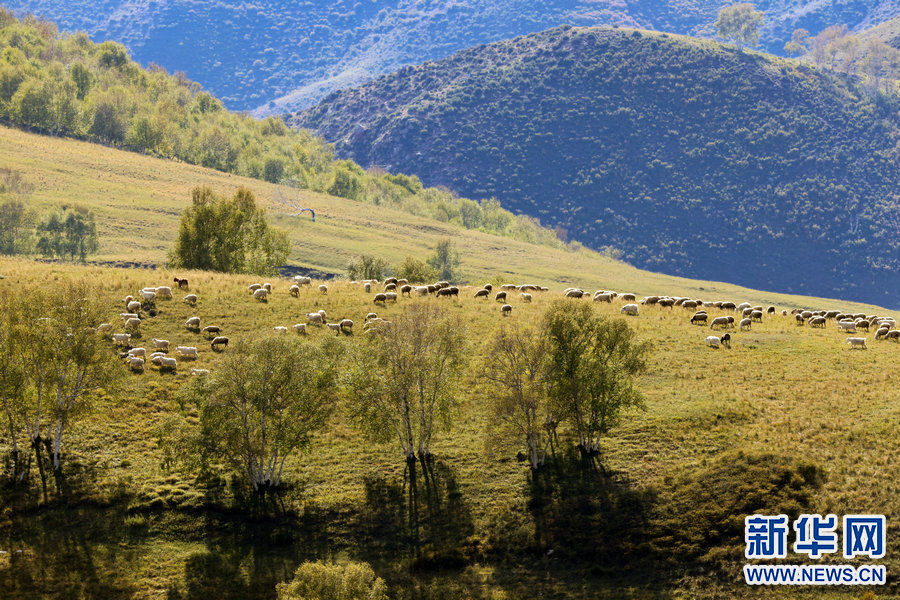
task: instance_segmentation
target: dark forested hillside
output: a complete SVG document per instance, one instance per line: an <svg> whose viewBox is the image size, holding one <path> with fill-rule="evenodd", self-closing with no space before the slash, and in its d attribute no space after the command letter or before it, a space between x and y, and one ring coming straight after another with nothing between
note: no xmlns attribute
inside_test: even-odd
<svg viewBox="0 0 900 600"><path fill-rule="evenodd" d="M735 0L546 0L540 3L523 0L331 0L246 2L235 0L158 0L137 2L130 0L5 0L7 6L16 11L30 11L54 21L66 30L84 30L96 39L121 41L141 63L156 62L173 71L183 71L224 100L228 108L276 114L308 106L337 88L348 87L406 65L442 58L465 48L567 24L575 26L618 25L712 37L717 11ZM802 26L814 34L830 25L845 24L852 30L866 28L900 14L900 0L755 0L756 6L767 14L761 37L762 48L779 54L794 29Z"/></svg>
<svg viewBox="0 0 900 600"><path fill-rule="evenodd" d="M900 219L898 215L898 127L896 102L840 74L827 74L805 66L699 40L628 30L564 27L459 53L445 60L406 68L352 90L332 94L316 107L295 116L294 124L312 128L337 144L338 153L362 163L415 173L428 185L444 185L470 197L497 196L505 206L540 218L595 247L614 246L636 265L675 274L730 281L760 288L860 299L896 307L900 304Z"/></svg>

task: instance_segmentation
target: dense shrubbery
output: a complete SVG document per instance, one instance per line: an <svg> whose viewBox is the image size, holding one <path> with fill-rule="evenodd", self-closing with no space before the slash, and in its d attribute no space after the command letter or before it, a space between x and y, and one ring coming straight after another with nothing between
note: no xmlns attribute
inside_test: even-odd
<svg viewBox="0 0 900 600"><path fill-rule="evenodd" d="M84 34L59 34L54 24L28 17L20 22L0 7L0 119L45 133L91 140L263 180L311 189L358 201L391 205L409 212L526 241L562 247L555 235L531 218L511 214L494 201L479 203L458 198L446 191L424 188L416 177L366 172L350 161L334 161L331 148L306 131L292 131L278 118L260 120L227 111L221 102L182 75L170 75L157 65L145 70L131 60L124 47L114 42L94 43Z"/></svg>
<svg viewBox="0 0 900 600"><path fill-rule="evenodd" d="M333 94L318 106L297 115L295 121L337 141L337 152L356 161L417 173L426 185L446 185L469 197L495 196L506 206L535 216L593 247L611 246L623 250L625 259L643 267L686 276L729 281L758 288L863 300L895 306L900 282L900 241L896 233L900 172L897 168L898 99L876 92L874 77L859 79L718 44L638 31L563 28L467 50L441 61L410 67L356 88Z"/></svg>

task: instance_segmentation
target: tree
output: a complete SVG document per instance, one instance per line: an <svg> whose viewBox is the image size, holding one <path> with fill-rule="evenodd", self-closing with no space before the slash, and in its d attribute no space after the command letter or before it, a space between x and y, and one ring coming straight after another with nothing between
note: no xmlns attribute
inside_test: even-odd
<svg viewBox="0 0 900 600"><path fill-rule="evenodd" d="M111 41L106 41L99 45L97 54L100 65L107 68L119 68L123 66L128 62L129 58L125 47L118 43Z"/></svg>
<svg viewBox="0 0 900 600"><path fill-rule="evenodd" d="M20 297L13 295L9 290L2 290L0 294L0 408L4 422L4 433L8 439L12 469L10 480L16 485L24 473L21 468L22 456L19 446L19 438L25 423L23 413L27 383L22 344L23 303Z"/></svg>
<svg viewBox="0 0 900 600"><path fill-rule="evenodd" d="M0 203L0 254L11 255L30 252L32 239L33 216L22 200L13 198Z"/></svg>
<svg viewBox="0 0 900 600"><path fill-rule="evenodd" d="M424 283L433 282L438 278L436 270L423 261L407 255L402 262L394 267L393 271L398 278L402 278L414 283Z"/></svg>
<svg viewBox="0 0 900 600"><path fill-rule="evenodd" d="M199 451L207 461L223 458L255 493L277 490L281 484L285 461L292 455L308 447L314 433L323 427L337 399L334 339L328 338L319 346L293 339L275 337L262 339L234 349L212 374L197 378L180 393L180 400L186 409L195 408L199 414Z"/></svg>
<svg viewBox="0 0 900 600"><path fill-rule="evenodd" d="M73 261L77 256L83 263L89 254L96 253L99 248L99 241L93 212L85 207L80 206L64 207L50 211L43 216L36 228L37 238L36 249L47 257L68 258Z"/></svg>
<svg viewBox="0 0 900 600"><path fill-rule="evenodd" d="M297 568L292 581L278 584L276 589L278 600L388 600L386 583L377 577L368 563L350 562L342 564L315 562L305 562Z"/></svg>
<svg viewBox="0 0 900 600"><path fill-rule="evenodd" d="M445 280L452 281L459 276L457 269L460 263L459 255L452 240L448 238L444 238L438 242L434 252L427 260L427 264L433 268L440 279Z"/></svg>
<svg viewBox="0 0 900 600"><path fill-rule="evenodd" d="M52 90L42 81L35 78L29 78L22 83L12 97L11 102L13 117L19 122L27 126L42 130L48 131L53 127Z"/></svg>
<svg viewBox="0 0 900 600"><path fill-rule="evenodd" d="M347 268L349 277L354 280L361 280L366 279L381 280L387 268L387 262L382 258L367 254L363 254L349 261Z"/></svg>
<svg viewBox="0 0 900 600"><path fill-rule="evenodd" d="M784 49L785 53L796 56L803 54L810 49L812 39L808 30L802 28L798 28L792 34L791 41L785 44Z"/></svg>
<svg viewBox="0 0 900 600"><path fill-rule="evenodd" d="M424 304L413 304L404 309L403 313L389 322L380 322L360 346L350 377L353 401L350 408L352 418L375 439L385 441L395 439L407 463L412 466L418 457L424 463L431 459L431 443L435 432L440 426L448 427L451 413L457 402L455 395L457 383L465 363L465 331L460 323L437 307Z"/></svg>
<svg viewBox="0 0 900 600"><path fill-rule="evenodd" d="M547 389L548 378L547 341L543 333L532 328L523 328L512 326L502 330L489 344L481 370L482 376L491 386L486 390L492 414L488 429L490 443L511 441L520 447L524 443L527 459L532 469L537 470L542 466L555 431L554 420L551 414Z"/></svg>
<svg viewBox="0 0 900 600"><path fill-rule="evenodd" d="M592 307L586 304L567 301L556 301L547 311L544 317L544 334L548 339L549 366L548 387L553 411L568 421L577 441L576 445L583 457L591 459L599 453L599 439L617 424L623 412L629 408L642 406L642 396L635 386L633 378L645 370L649 343L637 341L633 330L621 319L607 319L594 313Z"/></svg>
<svg viewBox="0 0 900 600"><path fill-rule="evenodd" d="M354 200L361 200L364 192L364 187L362 181L364 173L358 166L348 161L337 163L334 174L334 181L327 191L331 195Z"/></svg>
<svg viewBox="0 0 900 600"><path fill-rule="evenodd" d="M748 46L755 47L759 40L759 30L764 21L764 14L756 10L753 4L747 3L739 3L720 10L715 24L718 34L722 38L733 42L739 47Z"/></svg>
<svg viewBox="0 0 900 600"><path fill-rule="evenodd" d="M173 265L183 268L219 271L223 272L268 274L274 272L276 267L286 261L290 246L286 233L267 225L265 210L256 206L253 193L245 188L240 188L231 199L217 196L208 186L192 190L192 205L183 213L176 243L171 253L171 261Z"/></svg>
<svg viewBox="0 0 900 600"><path fill-rule="evenodd" d="M70 69L70 75L76 87L76 96L78 100L84 100L90 90L93 83L93 76L88 68L80 62L75 62Z"/></svg>

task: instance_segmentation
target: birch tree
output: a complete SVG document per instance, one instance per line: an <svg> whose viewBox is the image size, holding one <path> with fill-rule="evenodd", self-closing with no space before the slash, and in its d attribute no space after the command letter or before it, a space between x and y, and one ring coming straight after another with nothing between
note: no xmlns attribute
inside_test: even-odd
<svg viewBox="0 0 900 600"><path fill-rule="evenodd" d="M544 332L548 339L549 374L548 385L552 408L566 419L577 440L576 444L583 457L591 459L599 454L600 438L617 424L625 410L642 406L643 397L635 385L635 377L645 371L649 344L637 340L634 332L622 319L608 319L596 314L590 306L585 304L557 301L547 311L544 322Z"/></svg>
<svg viewBox="0 0 900 600"><path fill-rule="evenodd" d="M15 485L25 473L21 467L22 455L18 442L25 422L23 413L27 383L21 339L21 304L16 297L7 291L0 295L0 408L2 412L4 436L7 440L12 465L11 480Z"/></svg>
<svg viewBox="0 0 900 600"><path fill-rule="evenodd" d="M415 304L407 307L402 314L388 322L382 322L371 331L356 357L356 363L351 373L352 398L351 413L356 422L376 439L386 441L394 439L408 464L414 464L418 456L424 463L431 459L431 445L435 432L443 427L449 427L452 410L457 404L456 392L458 381L465 364L465 334L462 324L439 308L428 304Z"/></svg>
<svg viewBox="0 0 900 600"><path fill-rule="evenodd" d="M309 446L314 433L323 427L336 402L337 392L335 358L329 346L338 343L328 338L321 347L287 338L267 338L235 349L210 375L199 377L181 393L182 401L198 408L200 433L196 438L201 445L200 451L213 460L220 457L241 474L253 491L259 493L275 490L281 485L285 463L289 457Z"/></svg>
<svg viewBox="0 0 900 600"><path fill-rule="evenodd" d="M488 402L491 407L491 418L488 428L489 443L504 443L508 439L520 447L524 443L530 468L535 471L542 466L555 431L555 420L552 416L547 391L548 375L547 340L538 329L513 326L502 330L489 344L481 371L482 378L489 384L486 390Z"/></svg>

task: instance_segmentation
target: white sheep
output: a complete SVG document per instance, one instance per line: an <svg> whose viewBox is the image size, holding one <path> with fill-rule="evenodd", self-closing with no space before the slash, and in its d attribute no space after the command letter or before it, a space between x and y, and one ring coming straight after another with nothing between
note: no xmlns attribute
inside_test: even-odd
<svg viewBox="0 0 900 600"><path fill-rule="evenodd" d="M290 286L289 290L289 294L293 297L299 297L300 293L300 286L295 284Z"/></svg>
<svg viewBox="0 0 900 600"><path fill-rule="evenodd" d="M129 368L134 372L143 372L145 363L144 358L136 356L128 356L127 361Z"/></svg>
<svg viewBox="0 0 900 600"><path fill-rule="evenodd" d="M627 315L637 316L639 310L637 304L626 304L621 307L620 312Z"/></svg>
<svg viewBox="0 0 900 600"><path fill-rule="evenodd" d="M265 288L261 288L253 291L253 298L261 302L267 302L268 298L268 292Z"/></svg>
<svg viewBox="0 0 900 600"><path fill-rule="evenodd" d="M147 302L152 302L156 300L157 295L155 291L151 291L145 289L140 292L142 298Z"/></svg>
<svg viewBox="0 0 900 600"><path fill-rule="evenodd" d="M195 294L189 294L185 296L184 295L183 302L191 306L195 306L198 300L198 296Z"/></svg>
<svg viewBox="0 0 900 600"><path fill-rule="evenodd" d="M168 370L174 372L177 370L177 361L175 358L163 357L159 357L158 365L160 369L160 371L164 370Z"/></svg>
<svg viewBox="0 0 900 600"><path fill-rule="evenodd" d="M267 282L265 283L263 283L262 288L266 290L269 293L271 293L272 289L272 284Z"/></svg>
<svg viewBox="0 0 900 600"><path fill-rule="evenodd" d="M318 291L323 294L327 294L328 290L328 288L326 285L322 284L318 286Z"/></svg>
<svg viewBox="0 0 900 600"><path fill-rule="evenodd" d="M295 324L293 327L294 331L299 335L303 335L307 333L307 325L304 323L298 323L300 324Z"/></svg>
<svg viewBox="0 0 900 600"><path fill-rule="evenodd" d="M311 313L307 313L306 317L311 324L324 324L324 318L321 313L316 312Z"/></svg>
<svg viewBox="0 0 900 600"><path fill-rule="evenodd" d="M154 289L157 295L160 300L171 300L173 297L172 289L168 286L161 286Z"/></svg>
<svg viewBox="0 0 900 600"><path fill-rule="evenodd" d="M133 331L140 332L141 322L140 318L135 317L133 318L129 318L125 323L125 329Z"/></svg>
<svg viewBox="0 0 900 600"><path fill-rule="evenodd" d="M141 310L142 306L141 302L133 300L127 304L127 311L130 313L137 313Z"/></svg>
<svg viewBox="0 0 900 600"><path fill-rule="evenodd" d="M856 333L856 322L847 320L837 321L837 326L841 331L851 333ZM850 339L858 339L856 338L847 338Z"/></svg>
<svg viewBox="0 0 900 600"><path fill-rule="evenodd" d="M326 323L326 325L330 330L336 332L334 333L338 334L341 332L341 328L339 323Z"/></svg>
<svg viewBox="0 0 900 600"><path fill-rule="evenodd" d="M741 331L747 330L748 332L751 328L751 326L752 320L749 318L745 318L740 321L740 322L739 326Z"/></svg>
<svg viewBox="0 0 900 600"><path fill-rule="evenodd" d="M342 319L339 324L341 331L353 330L352 329L352 328L354 324L352 320L348 319Z"/></svg>
<svg viewBox="0 0 900 600"><path fill-rule="evenodd" d="M139 357L143 358L146 357L146 349L141 347L142 348L131 348L128 352L128 356L135 357Z"/></svg>
<svg viewBox="0 0 900 600"><path fill-rule="evenodd" d="M129 346L131 339L131 334L125 333L115 333L110 336L112 340L116 345L123 346Z"/></svg>
<svg viewBox="0 0 900 600"><path fill-rule="evenodd" d="M256 283L249 285L248 287L248 291L251 295L258 290L262 288L262 284Z"/></svg>
<svg viewBox="0 0 900 600"><path fill-rule="evenodd" d="M135 318L139 318L139 315L135 313L120 313L120 317L126 322L130 319Z"/></svg>
<svg viewBox="0 0 900 600"><path fill-rule="evenodd" d="M370 319L374 319L378 317L377 313L373 312L371 312L366 315L365 320L366 321L368 322Z"/></svg>
<svg viewBox="0 0 900 600"><path fill-rule="evenodd" d="M196 347L182 346L176 346L175 350L176 354L180 355L184 357L198 358L198 351Z"/></svg>
<svg viewBox="0 0 900 600"><path fill-rule="evenodd" d="M158 357L165 357L166 353L161 351L157 351L150 354L149 357L152 360Z"/></svg>
<svg viewBox="0 0 900 600"><path fill-rule="evenodd" d="M275 333L280 334L282 334L287 333L288 329L284 326L275 326L274 329Z"/></svg>
<svg viewBox="0 0 900 600"><path fill-rule="evenodd" d="M211 342L211 349L214 351L220 351L217 347L222 346L227 347L229 343L229 338L224 336L216 336Z"/></svg>
<svg viewBox="0 0 900 600"><path fill-rule="evenodd" d="M188 330L200 330L200 318L196 316L186 319L185 325Z"/></svg>
<svg viewBox="0 0 900 600"><path fill-rule="evenodd" d="M311 285L312 281L310 277L306 276L295 276L294 279L295 282L300 285Z"/></svg>
<svg viewBox="0 0 900 600"><path fill-rule="evenodd" d="M717 326L726 327L729 325L729 321L728 317L724 316L720 316L713 319L710 323L710 329L714 328Z"/></svg>
<svg viewBox="0 0 900 600"><path fill-rule="evenodd" d="M856 348L863 349L867 349L866 341L866 337L846 337L846 343L849 344L851 349Z"/></svg>
<svg viewBox="0 0 900 600"><path fill-rule="evenodd" d="M530 303L532 300L532 295L529 293L523 292L519 295L521 295L522 301L526 303Z"/></svg>

